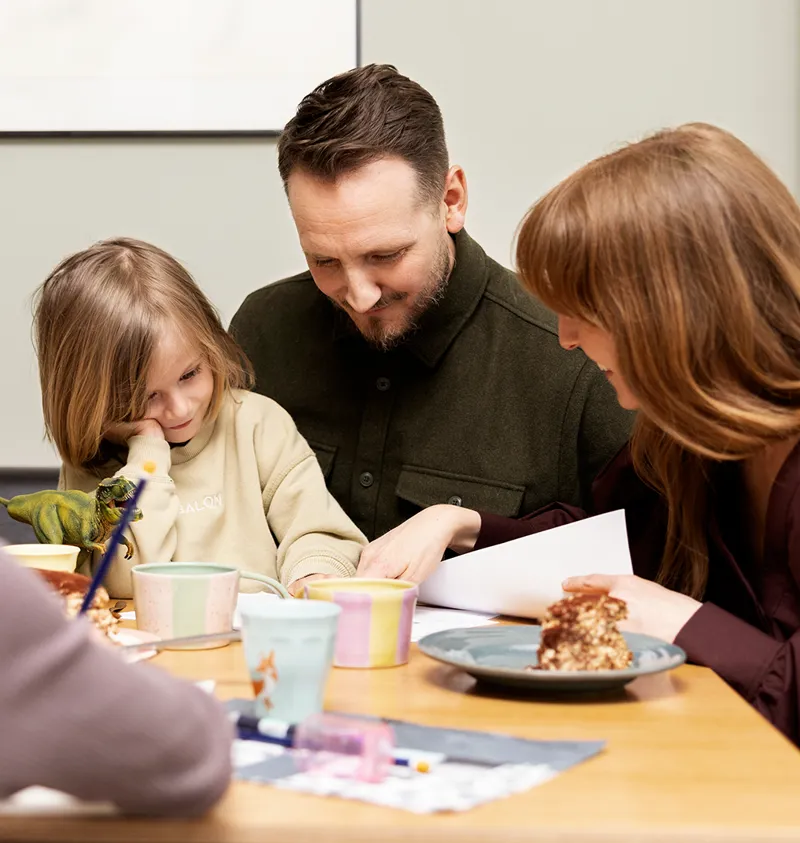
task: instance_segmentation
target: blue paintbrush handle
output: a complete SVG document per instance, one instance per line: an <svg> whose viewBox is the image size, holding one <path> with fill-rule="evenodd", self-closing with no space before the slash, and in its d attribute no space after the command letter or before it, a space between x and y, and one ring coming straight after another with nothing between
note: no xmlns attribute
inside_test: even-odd
<svg viewBox="0 0 800 843"><path fill-rule="evenodd" d="M91 606L98 588L101 584L108 570L125 531L136 508L138 500L146 484L146 477L142 476L138 483L133 496L123 510L122 515L113 533L100 562L93 576L89 587L85 595L79 614L84 614Z"/></svg>

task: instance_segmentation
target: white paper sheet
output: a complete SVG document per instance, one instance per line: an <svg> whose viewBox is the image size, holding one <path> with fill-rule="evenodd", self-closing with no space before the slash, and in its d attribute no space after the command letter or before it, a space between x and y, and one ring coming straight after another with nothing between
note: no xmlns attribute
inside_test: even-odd
<svg viewBox="0 0 800 843"><path fill-rule="evenodd" d="M448 629L467 628L492 624L496 623L493 615L418 605L416 608L412 626L411 641L416 642L428 634Z"/></svg>
<svg viewBox="0 0 800 843"><path fill-rule="evenodd" d="M420 599L429 604L472 611L529 618L540 618L546 607L564 596L561 584L566 577L596 573L631 574L632 568L623 509L589 518L443 561L439 568L421 587Z"/></svg>
<svg viewBox="0 0 800 843"><path fill-rule="evenodd" d="M38 786L32 786L22 790L5 800L0 800L0 816L7 815L16 816L25 815L42 816L55 814L60 815L74 815L107 816L116 813L114 806L109 803L98 803L84 802L60 791Z"/></svg>

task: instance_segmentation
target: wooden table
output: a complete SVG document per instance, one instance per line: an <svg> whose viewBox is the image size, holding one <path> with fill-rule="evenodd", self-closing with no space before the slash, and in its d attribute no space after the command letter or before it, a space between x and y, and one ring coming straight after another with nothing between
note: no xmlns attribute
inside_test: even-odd
<svg viewBox="0 0 800 843"><path fill-rule="evenodd" d="M423 724L497 730L524 737L550 739L607 739L605 752L536 789L458 815L419 816L365 804L293 793L253 784L235 783L217 808L204 819L192 821L0 819L0 840L114 841L120 843L142 840L241 843L354 843L380 841L455 841L529 841L610 843L680 841L714 841L718 843L800 841L800 753L709 670L686 665L668 674L638 679L617 695L588 701L560 699L541 700L485 693L466 675L432 661L413 648L409 666L380 670L334 670L328 687L327 708L412 720ZM216 679L219 697L250 696L240 644L218 650L161 654L154 663L188 679Z"/></svg>

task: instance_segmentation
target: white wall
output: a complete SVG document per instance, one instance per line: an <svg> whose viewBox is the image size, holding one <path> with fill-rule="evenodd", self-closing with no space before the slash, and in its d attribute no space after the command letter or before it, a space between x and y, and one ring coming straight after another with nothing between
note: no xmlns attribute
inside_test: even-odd
<svg viewBox="0 0 800 843"><path fill-rule="evenodd" d="M713 121L738 133L768 160L796 193L798 188L798 0L445 0L362 0L362 61L388 61L429 88L443 108L452 160L466 167L470 188L469 230L495 258L510 264L512 236L522 215L534 198L578 165L621 142L657 128L690 120ZM99 238L123 234L152 240L186 262L228 320L248 290L302 268L302 261L277 174L273 139L222 140L0 141L0 396L0 466L52 465L57 461L42 439L38 385L30 343L30 293L60 257Z"/></svg>

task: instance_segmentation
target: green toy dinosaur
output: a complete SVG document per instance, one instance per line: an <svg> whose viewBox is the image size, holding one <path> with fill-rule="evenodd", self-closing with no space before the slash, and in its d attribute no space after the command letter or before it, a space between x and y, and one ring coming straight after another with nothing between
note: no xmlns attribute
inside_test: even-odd
<svg viewBox="0 0 800 843"><path fill-rule="evenodd" d="M135 485L125 477L119 476L103 480L93 495L75 490L63 491L47 490L16 496L10 499L0 498L0 504L6 506L9 514L13 519L31 525L40 543L73 545L90 552L97 550L102 553L114 527L119 521L127 501L134 497ZM126 559L131 559L135 551L130 541L123 536L122 541L126 547ZM132 514L131 521L138 521L143 517L138 507Z"/></svg>

